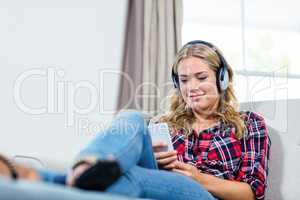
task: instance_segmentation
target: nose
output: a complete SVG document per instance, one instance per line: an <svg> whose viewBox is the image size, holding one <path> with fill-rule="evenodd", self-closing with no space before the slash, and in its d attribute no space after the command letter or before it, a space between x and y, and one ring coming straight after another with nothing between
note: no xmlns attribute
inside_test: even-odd
<svg viewBox="0 0 300 200"><path fill-rule="evenodd" d="M199 84L195 78L191 78L189 82L187 87L189 92L193 92L199 89Z"/></svg>

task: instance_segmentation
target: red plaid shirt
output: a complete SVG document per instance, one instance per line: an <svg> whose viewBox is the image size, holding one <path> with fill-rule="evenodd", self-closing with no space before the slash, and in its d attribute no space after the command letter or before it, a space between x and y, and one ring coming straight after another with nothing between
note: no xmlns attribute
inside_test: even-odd
<svg viewBox="0 0 300 200"><path fill-rule="evenodd" d="M248 183L255 193L257 199L264 199L265 190L267 183L269 152L271 142L267 133L266 125L263 118L257 114L252 112L240 112L245 122L247 131L244 138L240 139L241 140L235 138L235 128L232 126L226 126L221 123L211 128L201 131L197 135L196 130L186 138L184 134L183 130L172 133L172 140L174 148L178 151L178 160L187 163L194 165L204 173L207 173L223 179L240 181Z"/></svg>

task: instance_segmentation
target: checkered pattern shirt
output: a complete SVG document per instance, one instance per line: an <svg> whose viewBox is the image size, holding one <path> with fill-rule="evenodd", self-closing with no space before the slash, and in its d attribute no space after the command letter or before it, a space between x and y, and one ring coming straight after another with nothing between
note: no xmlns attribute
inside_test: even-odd
<svg viewBox="0 0 300 200"><path fill-rule="evenodd" d="M240 140L235 138L235 128L232 126L226 126L221 123L211 128L199 132L193 131L190 135L186 137L183 130L176 132L172 132L172 140L174 148L178 151L178 160L195 166L204 173L210 174L223 179L241 181L249 184L256 195L256 199L264 199L264 196L267 183L269 152L271 142L267 133L267 128L263 117L253 112L241 112L241 115L245 122L246 126L246 135Z"/></svg>

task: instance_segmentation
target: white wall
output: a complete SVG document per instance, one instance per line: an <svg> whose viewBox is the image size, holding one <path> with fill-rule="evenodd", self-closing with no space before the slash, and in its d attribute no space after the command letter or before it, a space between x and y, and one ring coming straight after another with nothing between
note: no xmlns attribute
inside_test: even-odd
<svg viewBox="0 0 300 200"><path fill-rule="evenodd" d="M9 156L22 155L33 156L39 158L69 162L80 148L86 143L102 128L111 120L113 114L105 114L105 112L115 110L118 88L118 76L106 73L102 79L100 74L105 70L120 70L127 6L127 1L121 0L112 0L108 1L90 0L83 1L75 0L49 0L45 1L33 0L0 0L0 67L1 79L0 89L1 93L0 104L1 133L0 152L6 152Z"/></svg>

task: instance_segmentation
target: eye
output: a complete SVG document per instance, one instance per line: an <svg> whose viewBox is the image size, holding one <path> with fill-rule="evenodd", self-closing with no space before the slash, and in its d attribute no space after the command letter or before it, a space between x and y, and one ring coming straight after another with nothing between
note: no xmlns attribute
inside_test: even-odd
<svg viewBox="0 0 300 200"><path fill-rule="evenodd" d="M207 78L207 76L200 76L196 78L199 80L206 80Z"/></svg>
<svg viewBox="0 0 300 200"><path fill-rule="evenodd" d="M187 79L180 79L180 82L185 83L187 82Z"/></svg>

